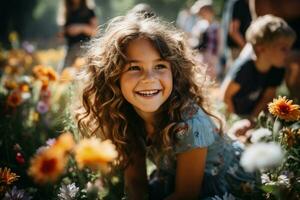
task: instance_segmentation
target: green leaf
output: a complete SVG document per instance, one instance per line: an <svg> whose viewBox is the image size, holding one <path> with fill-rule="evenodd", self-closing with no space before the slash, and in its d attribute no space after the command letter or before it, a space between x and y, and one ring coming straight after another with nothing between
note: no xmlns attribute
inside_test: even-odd
<svg viewBox="0 0 300 200"><path fill-rule="evenodd" d="M277 185L265 185L261 187L262 190L275 196L276 199L280 199L280 187Z"/></svg>

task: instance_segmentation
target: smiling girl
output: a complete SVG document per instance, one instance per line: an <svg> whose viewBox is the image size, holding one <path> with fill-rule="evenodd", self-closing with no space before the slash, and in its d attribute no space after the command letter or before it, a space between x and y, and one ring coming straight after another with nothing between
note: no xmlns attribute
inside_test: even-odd
<svg viewBox="0 0 300 200"><path fill-rule="evenodd" d="M183 35L173 27L161 21L157 18L144 18L131 16L114 18L99 38L95 38L91 43L88 54L88 62L86 84L83 91L81 112L77 116L79 128L83 135L95 135L102 139L111 139L116 146L119 154L118 163L123 169L125 184L125 198L132 199L169 199L192 199L209 198L231 194L236 196L253 197L257 181L254 173L247 173L239 166L239 156L242 149L233 146L231 141L217 129L210 117L214 117L202 107L204 103L203 90L205 84L199 81L201 76L199 68L194 62L191 52L186 45ZM146 158L150 159L156 165L157 169L148 179L146 172Z"/></svg>

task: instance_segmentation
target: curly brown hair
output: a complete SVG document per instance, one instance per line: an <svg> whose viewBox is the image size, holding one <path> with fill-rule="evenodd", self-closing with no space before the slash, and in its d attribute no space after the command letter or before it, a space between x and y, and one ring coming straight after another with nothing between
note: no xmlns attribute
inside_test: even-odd
<svg viewBox="0 0 300 200"><path fill-rule="evenodd" d="M119 154L118 163L124 166L128 163L131 152L135 151L144 150L146 133L143 121L135 112L133 108L124 98L121 92L119 81L120 76L127 61L126 53L126 49L129 43L136 39L143 38L148 39L159 53L162 59L168 61L171 65L173 80L173 89L171 94L167 100L160 108L156 117L157 121L155 128L156 133L152 141L152 147L158 151L163 150L168 150L176 141L174 134L177 124L183 121L182 113L193 104L203 107L204 101L202 89L206 87L203 81L204 76L201 69L194 60L192 52L187 46L185 42L184 35L173 26L156 18L151 18L143 19L139 17L127 16L121 16L113 19L102 33L91 41L87 53L87 68L85 72L86 78L86 82L83 90L81 111L76 115L79 129L83 136L89 137L95 135L103 139L110 139L115 144Z"/></svg>

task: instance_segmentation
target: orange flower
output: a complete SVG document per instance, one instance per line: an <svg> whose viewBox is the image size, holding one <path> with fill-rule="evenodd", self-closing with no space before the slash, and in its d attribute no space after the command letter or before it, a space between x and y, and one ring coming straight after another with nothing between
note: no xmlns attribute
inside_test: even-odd
<svg viewBox="0 0 300 200"><path fill-rule="evenodd" d="M64 132L66 133L61 134L58 138L54 144L53 148L58 148L62 150L64 153L67 152L71 151L75 145L75 144L72 134L68 132Z"/></svg>
<svg viewBox="0 0 300 200"><path fill-rule="evenodd" d="M23 92L29 92L30 87L29 86L28 84L23 83L19 85L19 90Z"/></svg>
<svg viewBox="0 0 300 200"><path fill-rule="evenodd" d="M53 68L41 65L38 65L33 68L33 74L40 80L45 81L45 79L49 81L53 81L57 80L58 75L57 74L54 70Z"/></svg>
<svg viewBox="0 0 300 200"><path fill-rule="evenodd" d="M16 107L20 105L22 103L22 99L21 94L19 91L16 90L14 91L8 96L7 100L7 104L12 107Z"/></svg>
<svg viewBox="0 0 300 200"><path fill-rule="evenodd" d="M299 119L300 117L300 109L299 111L300 106L296 104L292 104L293 102L292 100L288 100L285 96L283 97L279 96L279 98L277 99L273 99L273 102L269 103L268 106L269 112L275 116L287 121L295 121Z"/></svg>
<svg viewBox="0 0 300 200"><path fill-rule="evenodd" d="M49 67L47 70L47 74L46 74L48 78L50 81L54 81L58 79L58 75L57 74L54 70L53 68Z"/></svg>
<svg viewBox="0 0 300 200"><path fill-rule="evenodd" d="M82 168L86 166L91 168L94 169L100 169L105 170L107 166L108 162L110 162L114 160L117 156L117 151L115 150L115 146L112 144L110 140L108 140L101 142L96 138L91 138L87 139L83 139L78 145L75 150L75 160L77 161L79 168Z"/></svg>
<svg viewBox="0 0 300 200"><path fill-rule="evenodd" d="M12 172L11 171L9 168L5 167L4 169L0 168L0 184L9 185L15 181L18 180L19 176Z"/></svg>
<svg viewBox="0 0 300 200"><path fill-rule="evenodd" d="M55 182L62 173L63 173L67 160L60 148L56 148L51 146L49 148L45 149L44 149L36 155L31 159L30 166L28 172L29 175L33 177L34 181L41 184L48 182Z"/></svg>

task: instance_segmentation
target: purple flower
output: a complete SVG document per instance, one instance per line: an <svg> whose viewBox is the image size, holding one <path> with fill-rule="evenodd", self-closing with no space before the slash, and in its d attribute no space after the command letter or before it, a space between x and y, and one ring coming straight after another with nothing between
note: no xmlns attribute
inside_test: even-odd
<svg viewBox="0 0 300 200"><path fill-rule="evenodd" d="M27 52L29 53L33 53L35 50L35 46L27 41L24 41L22 44L23 49Z"/></svg>
<svg viewBox="0 0 300 200"><path fill-rule="evenodd" d="M49 109L49 105L45 102L43 101L39 101L37 105L37 111L41 114L46 114L44 113L48 112Z"/></svg>

